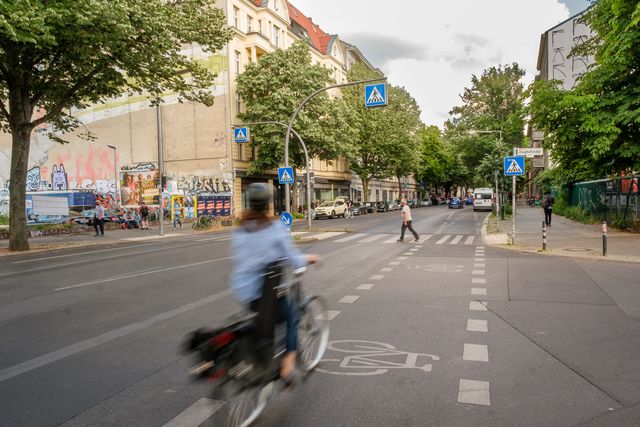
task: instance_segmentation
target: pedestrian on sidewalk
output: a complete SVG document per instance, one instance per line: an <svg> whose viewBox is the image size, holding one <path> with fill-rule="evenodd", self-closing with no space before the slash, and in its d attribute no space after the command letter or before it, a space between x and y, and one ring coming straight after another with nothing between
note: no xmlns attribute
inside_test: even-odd
<svg viewBox="0 0 640 427"><path fill-rule="evenodd" d="M105 211L100 200L96 200L96 205L93 222L93 226L95 230L95 237L104 237L104 231Z"/></svg>
<svg viewBox="0 0 640 427"><path fill-rule="evenodd" d="M543 197L541 204L544 210L545 218L545 223L547 227L551 227L552 208L555 201L554 197L551 195L550 191L546 191Z"/></svg>
<svg viewBox="0 0 640 427"><path fill-rule="evenodd" d="M141 222L141 229L145 229L148 230L149 228L148 220L149 212L149 208L144 201L143 202L140 208Z"/></svg>
<svg viewBox="0 0 640 427"><path fill-rule="evenodd" d="M182 228L181 215L183 211L181 206L179 202L176 201L173 207L173 216L174 214L173 223L173 228L176 229L176 223L180 224L180 228Z"/></svg>
<svg viewBox="0 0 640 427"><path fill-rule="evenodd" d="M408 205L406 199L402 199L402 216L403 220L400 239L397 240L400 242L404 241L405 232L407 228L410 230L414 237L416 242L419 240L419 236L413 228L412 225L412 219L410 207Z"/></svg>

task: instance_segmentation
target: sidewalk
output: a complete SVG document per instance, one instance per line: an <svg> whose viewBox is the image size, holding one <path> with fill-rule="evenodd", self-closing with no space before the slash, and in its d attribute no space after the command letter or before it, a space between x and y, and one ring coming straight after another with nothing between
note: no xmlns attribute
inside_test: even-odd
<svg viewBox="0 0 640 427"><path fill-rule="evenodd" d="M516 245L510 245L506 244L508 237L511 233L512 227L511 219L499 222L499 231L495 231L495 217L488 217L483 227L483 239L486 244L493 246L520 251L578 258L599 259L640 263L640 234L626 233L609 229L608 236L608 250L606 258L602 256L602 233L600 224L583 224L572 221L558 215L552 215L552 227L547 229L547 250L542 252L542 223L544 219L544 214L541 207L518 206L516 218Z"/></svg>
<svg viewBox="0 0 640 427"><path fill-rule="evenodd" d="M172 224L165 224L164 229L164 236L159 236L159 229L158 225L152 226L151 230L131 229L107 229L103 238L94 236L94 230L87 228L87 232L58 236L48 236L29 238L30 250L25 252L9 252L8 248L9 244L9 240L0 240L0 257L6 256L44 251L52 251L60 249L95 246L100 245L102 246L132 242L151 241L155 241L206 233L217 233L230 231L233 227L226 227L214 231L210 230L196 230L192 228L191 224L186 224L184 228L173 229Z"/></svg>

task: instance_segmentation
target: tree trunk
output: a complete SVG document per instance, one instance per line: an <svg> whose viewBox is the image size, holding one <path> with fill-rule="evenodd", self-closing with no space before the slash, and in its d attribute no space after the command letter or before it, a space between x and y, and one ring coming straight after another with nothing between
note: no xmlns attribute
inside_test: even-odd
<svg viewBox="0 0 640 427"><path fill-rule="evenodd" d="M397 176L398 183L399 189L399 198L400 200L404 199L403 190L402 186L401 177L399 176Z"/></svg>
<svg viewBox="0 0 640 427"><path fill-rule="evenodd" d="M363 200L364 202L368 202L369 200L369 179L361 176L360 178L361 178L363 186Z"/></svg>
<svg viewBox="0 0 640 427"><path fill-rule="evenodd" d="M10 232L9 251L25 251L29 249L26 226L26 179L27 171L32 127L20 127L12 131L11 177L10 178L10 199L9 222Z"/></svg>

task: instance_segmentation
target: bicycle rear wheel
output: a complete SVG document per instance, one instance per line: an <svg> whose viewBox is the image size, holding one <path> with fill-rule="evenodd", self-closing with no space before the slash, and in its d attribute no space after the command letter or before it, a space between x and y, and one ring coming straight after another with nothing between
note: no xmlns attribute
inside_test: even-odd
<svg viewBox="0 0 640 427"><path fill-rule="evenodd" d="M225 425L225 427L248 427L256 420L266 407L267 401L273 389L273 383L271 381L265 385L254 385L240 390L235 393L228 404L228 410Z"/></svg>
<svg viewBox="0 0 640 427"><path fill-rule="evenodd" d="M298 328L299 342L300 364L303 371L308 372L312 371L319 363L326 351L329 337L329 320L326 313L326 305L323 299L317 296L311 296L304 301L300 306L299 310L300 316Z"/></svg>

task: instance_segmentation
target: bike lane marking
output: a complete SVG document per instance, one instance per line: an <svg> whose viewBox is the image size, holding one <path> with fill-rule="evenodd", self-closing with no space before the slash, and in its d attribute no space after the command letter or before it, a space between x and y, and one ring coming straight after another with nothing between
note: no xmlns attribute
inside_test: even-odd
<svg viewBox="0 0 640 427"><path fill-rule="evenodd" d="M489 382L464 379L460 379L459 387L458 402L463 403L473 404L486 406L490 406Z"/></svg>
<svg viewBox="0 0 640 427"><path fill-rule="evenodd" d="M385 268L381 268L381 272L389 272L393 271L393 268L387 267L383 267Z"/></svg>
<svg viewBox="0 0 640 427"><path fill-rule="evenodd" d="M210 417L221 408L223 407L226 402L207 398L201 398L174 418L162 426L165 427L185 427L198 426L205 422Z"/></svg>
<svg viewBox="0 0 640 427"><path fill-rule="evenodd" d="M344 303L351 304L358 300L360 297L356 295L345 295L341 300L340 298L339 303Z"/></svg>
<svg viewBox="0 0 640 427"><path fill-rule="evenodd" d="M486 288L471 288L471 295L486 295L487 293L487 292Z"/></svg>
<svg viewBox="0 0 640 427"><path fill-rule="evenodd" d="M338 316L341 312L342 311L332 310L328 310L316 316L316 320L332 320Z"/></svg>
<svg viewBox="0 0 640 427"><path fill-rule="evenodd" d="M470 301L469 304L469 310L472 311L487 311L487 307L486 306L487 302L485 301Z"/></svg>
<svg viewBox="0 0 640 427"><path fill-rule="evenodd" d="M474 332L488 332L488 327L487 320L477 319L467 319L467 331Z"/></svg>
<svg viewBox="0 0 640 427"><path fill-rule="evenodd" d="M463 360L468 361L488 362L489 360L488 348L487 345L477 344L464 343L463 356Z"/></svg>
<svg viewBox="0 0 640 427"><path fill-rule="evenodd" d="M472 278L472 284L486 284L486 279L484 278Z"/></svg>
<svg viewBox="0 0 640 427"><path fill-rule="evenodd" d="M383 275L372 275L370 278L370 280L380 280L385 276Z"/></svg>
<svg viewBox="0 0 640 427"><path fill-rule="evenodd" d="M372 284L363 284L359 286L355 289L362 290L370 290L370 289L375 286Z"/></svg>

